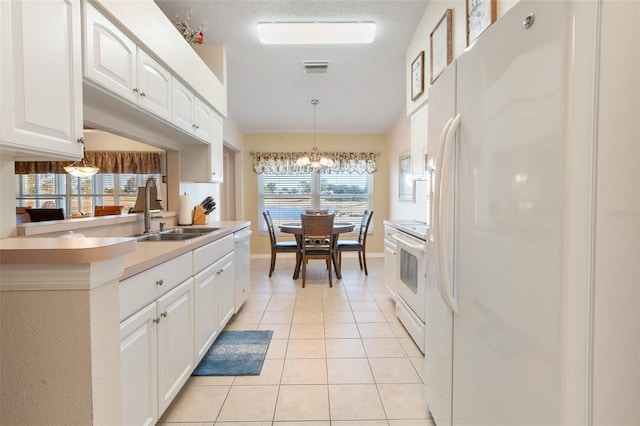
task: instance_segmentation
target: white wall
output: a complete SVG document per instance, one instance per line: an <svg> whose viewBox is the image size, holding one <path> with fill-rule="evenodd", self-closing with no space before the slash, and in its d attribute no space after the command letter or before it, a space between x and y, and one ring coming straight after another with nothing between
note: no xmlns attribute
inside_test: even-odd
<svg viewBox="0 0 640 426"><path fill-rule="evenodd" d="M426 221L426 203L427 187L425 181L416 181L415 197L415 201L399 201L399 157L404 154L410 152L410 119L403 112L398 119L389 135L388 147L389 159L389 196L390 206L388 219L399 220L416 220L422 222Z"/></svg>
<svg viewBox="0 0 640 426"><path fill-rule="evenodd" d="M466 0L431 0L428 4L418 27L406 52L406 68L408 77L411 65L421 51L425 51L425 91L415 101L411 100L411 90L410 81L407 77L406 88L406 109L408 116L427 101L430 78L430 35L436 25L443 16L445 12L449 8L453 10L452 25L452 52L453 58L458 57L466 48ZM498 19L515 4L520 0L497 0L497 15Z"/></svg>
<svg viewBox="0 0 640 426"><path fill-rule="evenodd" d="M430 34L448 9L453 9L452 26L452 55L454 59L466 50L466 0L431 0L428 4L416 31L406 51L406 114L401 114L389 135L388 147L389 157L390 219L399 220L412 220L425 221L427 212L426 198L427 194L427 186L425 181L416 181L416 201L399 201L398 196L399 156L410 151L410 114L427 102L430 78ZM415 101L411 100L411 86L409 77L412 63L421 51L425 51L425 91ZM520 0L497 0L497 15L498 19Z"/></svg>

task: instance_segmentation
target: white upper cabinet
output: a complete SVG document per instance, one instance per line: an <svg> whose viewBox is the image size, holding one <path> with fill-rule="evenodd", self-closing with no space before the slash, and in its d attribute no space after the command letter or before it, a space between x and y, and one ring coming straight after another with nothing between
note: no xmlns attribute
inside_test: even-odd
<svg viewBox="0 0 640 426"><path fill-rule="evenodd" d="M211 159L211 182L223 182L223 166L224 162L223 157L223 122L221 117L214 113L212 116L212 129L211 136L212 138L210 155Z"/></svg>
<svg viewBox="0 0 640 426"><path fill-rule="evenodd" d="M138 72L138 82L137 86L138 102L141 107L168 121L171 119L171 88L172 76L166 69L142 49L138 49L138 62L137 66Z"/></svg>
<svg viewBox="0 0 640 426"><path fill-rule="evenodd" d="M86 9L85 40L85 73L88 78L97 83L112 93L116 94L165 120L170 120L171 114L171 73L141 48L122 31L94 7L87 3Z"/></svg>
<svg viewBox="0 0 640 426"><path fill-rule="evenodd" d="M194 103L195 95L184 85L174 78L172 84L172 110L171 123L187 132L192 133L194 124Z"/></svg>
<svg viewBox="0 0 640 426"><path fill-rule="evenodd" d="M428 129L428 107L426 103L425 105L411 115L411 153L412 179L417 180L425 180L427 177L427 143L428 139L427 135Z"/></svg>
<svg viewBox="0 0 640 426"><path fill-rule="evenodd" d="M201 139L208 142L212 142L212 120L213 112L211 108L199 98L196 96L194 104L194 112L193 116L194 120L194 134Z"/></svg>
<svg viewBox="0 0 640 426"><path fill-rule="evenodd" d="M212 143L212 124L213 110L199 98L187 87L178 80L174 78L172 80L172 115L171 122L176 126L208 143Z"/></svg>
<svg viewBox="0 0 640 426"><path fill-rule="evenodd" d="M221 117L211 109L210 122L210 144L191 144L186 146L180 150L180 180L188 182L212 182L219 183L223 182L223 122Z"/></svg>
<svg viewBox="0 0 640 426"><path fill-rule="evenodd" d="M0 153L4 155L74 159L82 156L82 145L76 141L82 136L82 106L81 31L80 0L20 1L9 1L0 1L0 67L1 77L0 84L2 95L0 99L1 122L0 129Z"/></svg>
<svg viewBox="0 0 640 426"><path fill-rule="evenodd" d="M85 5L86 22L85 27L85 75L105 88L132 102L137 103L137 96L134 90L136 88L137 62L136 58L137 46L130 38L87 1Z"/></svg>

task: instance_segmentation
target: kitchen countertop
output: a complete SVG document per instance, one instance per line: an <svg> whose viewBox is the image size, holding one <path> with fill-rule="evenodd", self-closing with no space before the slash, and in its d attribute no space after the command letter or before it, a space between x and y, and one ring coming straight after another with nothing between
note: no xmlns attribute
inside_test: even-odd
<svg viewBox="0 0 640 426"><path fill-rule="evenodd" d="M103 238L23 238L17 237L13 238L0 239L0 264L70 264L91 263L126 255L136 250L136 240L131 238L119 238L115 237Z"/></svg>
<svg viewBox="0 0 640 426"><path fill-rule="evenodd" d="M427 234L427 227L425 222L421 222L413 220L384 220L384 225L400 230L416 237L423 240L426 240Z"/></svg>
<svg viewBox="0 0 640 426"><path fill-rule="evenodd" d="M0 239L0 264L70 264L91 263L126 255L125 264L125 269L121 279L124 279L228 235L251 225L250 221L223 221L214 222L204 225L194 225L190 227L215 228L221 228L217 231L188 240L179 241L139 242L134 237L82 238L60 238L16 237Z"/></svg>
<svg viewBox="0 0 640 426"><path fill-rule="evenodd" d="M193 228L201 227L204 228L220 228L219 230L202 236L187 240L177 241L165 241L147 242L143 241L137 242L137 250L126 257L125 270L120 280L125 279L172 259L176 257L224 237L251 225L250 221L223 221L221 222L214 222L204 225L194 225L188 227Z"/></svg>

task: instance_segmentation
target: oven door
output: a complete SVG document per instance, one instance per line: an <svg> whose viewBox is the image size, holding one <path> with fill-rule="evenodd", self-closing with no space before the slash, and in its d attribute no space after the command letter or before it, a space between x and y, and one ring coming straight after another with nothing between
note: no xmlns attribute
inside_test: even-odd
<svg viewBox="0 0 640 426"><path fill-rule="evenodd" d="M425 255L426 251L426 242L421 240L403 232L399 232L393 237L397 244L398 270L397 293L420 320L423 324L425 320L425 301L426 269Z"/></svg>

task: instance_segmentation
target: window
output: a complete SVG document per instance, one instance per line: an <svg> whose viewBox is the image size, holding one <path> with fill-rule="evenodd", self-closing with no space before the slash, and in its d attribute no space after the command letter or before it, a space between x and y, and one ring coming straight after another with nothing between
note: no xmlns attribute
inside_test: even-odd
<svg viewBox="0 0 640 426"><path fill-rule="evenodd" d="M328 209L336 214L336 221L353 223L357 227L365 210L372 210L373 195L371 174L343 173L320 174L316 172L300 174L277 174L263 173L259 175L259 214L260 220L259 231L266 234L266 226L261 212L269 209L276 229L279 224L289 221L299 221L300 215L307 209Z"/></svg>
<svg viewBox="0 0 640 426"><path fill-rule="evenodd" d="M138 187L143 187L148 177L154 177L159 184L161 174L128 174L100 173L90 177L82 178L76 177L66 174L40 173L16 175L16 206L42 208L46 207L65 208L65 217L70 217L72 212L82 212L86 214L93 214L94 206L109 205L124 205L123 212L128 212L129 208L134 206L137 196Z"/></svg>

